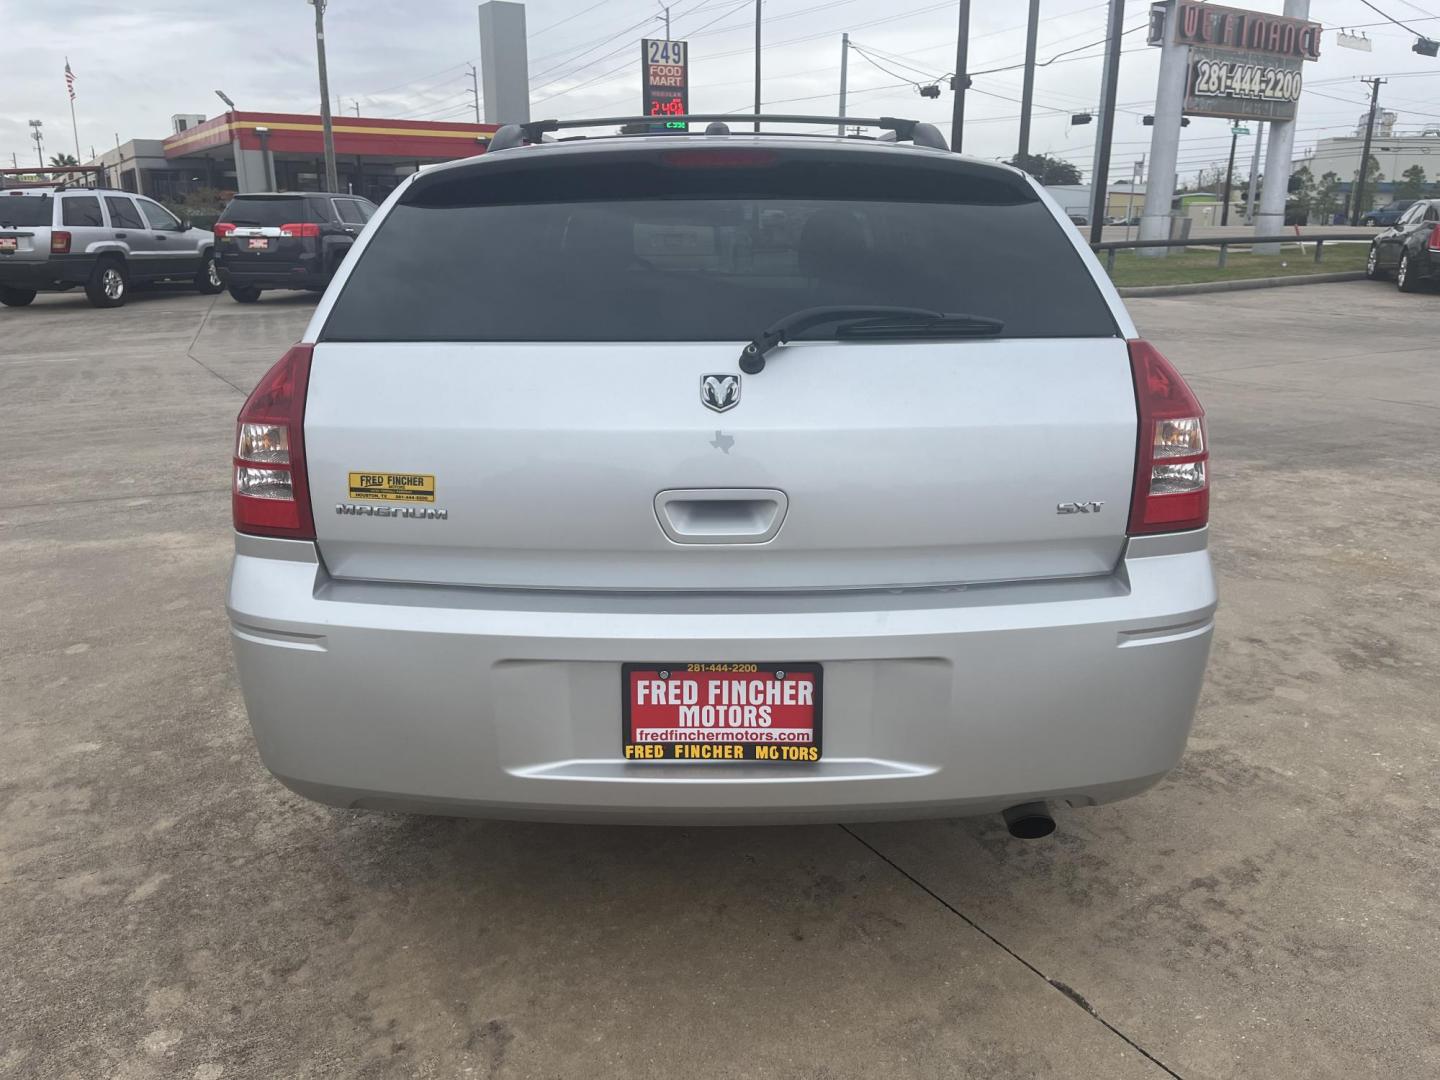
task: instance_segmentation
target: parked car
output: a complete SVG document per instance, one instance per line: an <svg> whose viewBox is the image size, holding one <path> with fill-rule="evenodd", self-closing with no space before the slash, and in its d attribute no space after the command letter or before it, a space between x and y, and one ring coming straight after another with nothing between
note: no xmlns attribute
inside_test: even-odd
<svg viewBox="0 0 1440 1080"><path fill-rule="evenodd" d="M1367 259L1366 274L1372 279L1387 278L1393 274L1400 291L1415 292L1440 278L1440 199L1413 202L1396 223L1382 232L1372 241Z"/></svg>
<svg viewBox="0 0 1440 1080"><path fill-rule="evenodd" d="M236 550L227 603L240 682L263 762L294 791L339 806L535 818L668 822L825 821L1003 812L1016 836L1048 833L1051 802L1083 807L1135 795L1164 777L1183 753L1207 661L1217 594L1207 551L1208 457L1202 407L1173 366L1146 340L1060 206L1022 171L951 154L929 126L921 144L725 131L699 137L599 137L519 145L521 128L501 128L485 156L434 166L405 180L340 268L301 338L260 381L239 414L232 491Z"/></svg>
<svg viewBox="0 0 1440 1080"><path fill-rule="evenodd" d="M377 208L370 201L359 196L314 192L238 194L230 201L214 227L220 270L231 296L238 302L255 302L265 289L322 291Z"/></svg>
<svg viewBox="0 0 1440 1080"><path fill-rule="evenodd" d="M166 281L190 281L201 294L218 293L222 287L214 259L214 238L209 231L193 228L155 201L126 191L92 188L47 187L0 191L0 302L8 306L28 306L39 292L83 287L90 302L99 308L124 305L132 287Z"/></svg>
<svg viewBox="0 0 1440 1080"><path fill-rule="evenodd" d="M1368 226L1390 227L1396 224L1399 220L1414 204L1416 200L1401 200L1392 203L1385 207L1373 210L1362 217L1362 224Z"/></svg>

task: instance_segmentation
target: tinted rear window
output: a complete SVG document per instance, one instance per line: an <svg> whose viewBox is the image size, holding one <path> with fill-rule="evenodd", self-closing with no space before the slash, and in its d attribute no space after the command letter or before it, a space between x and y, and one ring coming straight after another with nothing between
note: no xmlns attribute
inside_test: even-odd
<svg viewBox="0 0 1440 1080"><path fill-rule="evenodd" d="M666 167L663 154L611 164L582 162L543 169L470 170L444 182L421 183L382 221L338 298L321 336L329 340L570 341L744 341L770 322L804 307L854 304L916 306L1001 319L1008 337L1115 336L1118 328L1071 239L1029 188L1004 175L895 162L881 166L833 157L749 168Z"/></svg>
<svg viewBox="0 0 1440 1080"><path fill-rule="evenodd" d="M51 226L53 219L53 200L51 196L25 196L0 194L0 227L7 226L19 227L28 226Z"/></svg>
<svg viewBox="0 0 1440 1080"><path fill-rule="evenodd" d="M81 196L71 195L62 199L62 224L69 226L80 226L103 227L103 221L99 200L96 196Z"/></svg>
<svg viewBox="0 0 1440 1080"><path fill-rule="evenodd" d="M126 197L106 196L105 201L112 228L126 228L143 229L144 226L132 200Z"/></svg>
<svg viewBox="0 0 1440 1080"><path fill-rule="evenodd" d="M238 197L232 200L218 220L243 225L267 227L312 220L306 209L307 200L301 197L281 197Z"/></svg>

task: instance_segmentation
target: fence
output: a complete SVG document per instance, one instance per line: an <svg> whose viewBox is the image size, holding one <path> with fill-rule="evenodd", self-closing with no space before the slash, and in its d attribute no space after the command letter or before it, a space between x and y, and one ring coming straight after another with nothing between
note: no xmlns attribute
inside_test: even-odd
<svg viewBox="0 0 1440 1080"><path fill-rule="evenodd" d="M1107 270L1114 271L1116 251L1146 248L1162 248L1219 247L1217 266L1223 267L1227 264L1228 250L1231 246L1250 247L1262 244L1300 244L1313 243L1315 247L1314 261L1319 264L1322 260L1324 244L1338 242L1368 242L1373 237L1351 233L1335 234L1289 235L1253 237L1148 240L1102 241L1089 245L1098 254L1104 252Z"/></svg>

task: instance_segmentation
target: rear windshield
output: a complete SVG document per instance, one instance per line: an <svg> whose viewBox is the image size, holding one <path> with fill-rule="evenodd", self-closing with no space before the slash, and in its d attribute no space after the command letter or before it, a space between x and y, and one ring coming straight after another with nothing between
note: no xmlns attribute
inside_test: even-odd
<svg viewBox="0 0 1440 1080"><path fill-rule="evenodd" d="M306 212L306 200L301 197L276 196L272 197L238 197L232 200L218 220L241 225L266 227L310 220Z"/></svg>
<svg viewBox="0 0 1440 1080"><path fill-rule="evenodd" d="M0 227L51 226L53 219L53 200L51 196L24 196L0 194Z"/></svg>
<svg viewBox="0 0 1440 1080"><path fill-rule="evenodd" d="M1001 174L1003 183L958 172L835 161L750 169L671 167L655 160L617 167L572 165L541 171L514 169L486 178L484 165L443 183L416 184L411 197L391 210L357 262L323 330L324 339L360 341L744 341L775 320L806 307L855 304L913 306L1003 320L1006 337L1115 336L1116 323L1070 238L1029 188Z"/></svg>

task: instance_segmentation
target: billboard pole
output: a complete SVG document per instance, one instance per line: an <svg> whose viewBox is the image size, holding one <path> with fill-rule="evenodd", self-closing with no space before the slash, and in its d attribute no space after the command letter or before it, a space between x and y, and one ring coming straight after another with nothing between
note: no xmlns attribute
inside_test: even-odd
<svg viewBox="0 0 1440 1080"><path fill-rule="evenodd" d="M1267 145L1263 183L1255 225L1257 235L1278 235L1283 228L1294 144L1295 123L1293 118L1285 121L1276 120L1271 123ZM1308 19L1310 0L1285 0L1283 13L1286 17ZM1275 255L1280 253L1280 244L1256 245L1254 254Z"/></svg>
<svg viewBox="0 0 1440 1080"><path fill-rule="evenodd" d="M1257 188L1260 165L1261 144L1265 126L1265 121L1260 121L1257 127L1247 194L1246 213L1246 225L1253 224L1255 216Z"/></svg>
<svg viewBox="0 0 1440 1080"><path fill-rule="evenodd" d="M1172 202L1176 181L1176 168L1189 60L1189 47L1178 40L1174 25L1177 11L1176 0L1152 6L1152 20L1161 20L1159 27L1152 21L1151 42L1158 41L1162 51L1157 87L1154 121L1148 157L1149 171L1139 233L1140 240L1163 240L1169 237ZM1166 248L1141 248L1135 253L1142 258L1165 257Z"/></svg>

